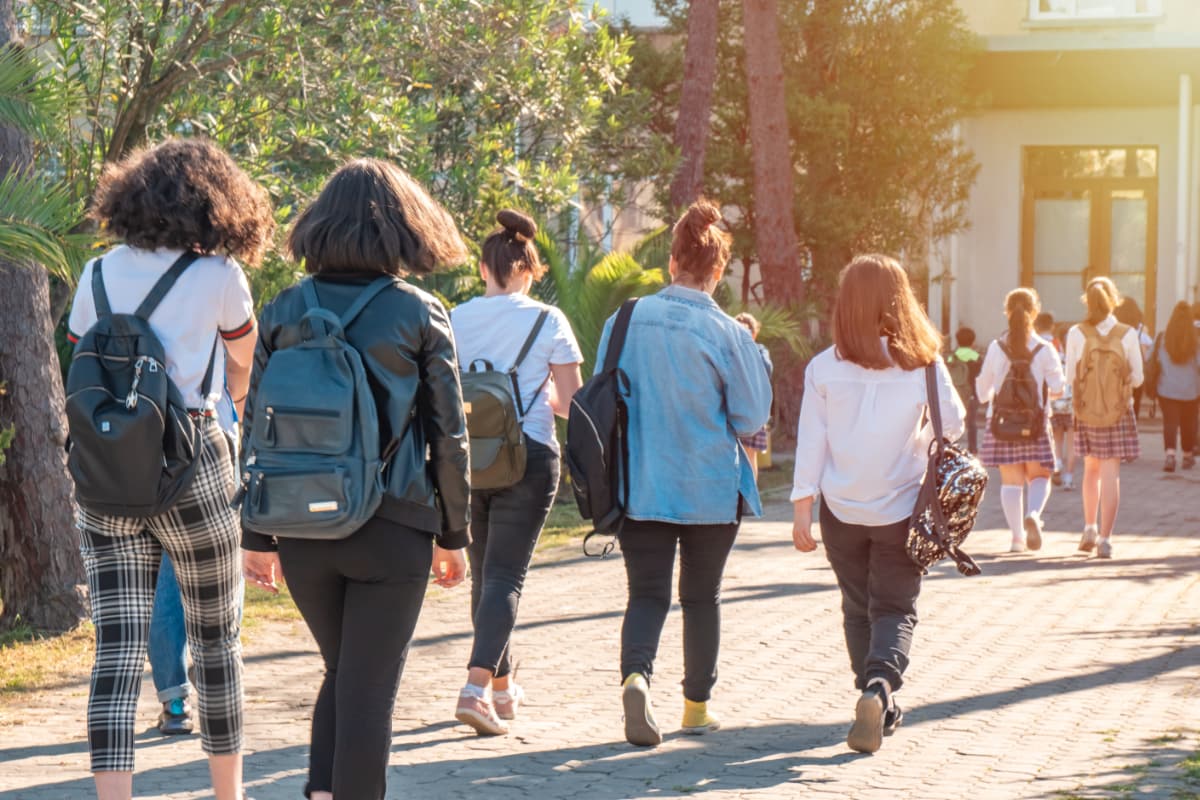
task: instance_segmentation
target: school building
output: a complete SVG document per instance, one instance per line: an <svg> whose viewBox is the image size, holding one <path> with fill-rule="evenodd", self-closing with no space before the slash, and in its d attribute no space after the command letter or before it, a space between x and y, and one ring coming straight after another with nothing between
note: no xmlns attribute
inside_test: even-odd
<svg viewBox="0 0 1200 800"><path fill-rule="evenodd" d="M1077 320L1083 315L1079 296L1090 277L1108 275L1145 310L1148 326L1162 328L1174 302L1197 299L1200 200L1200 135L1195 82L1200 76L1200 3L1195 0L959 0L983 47L971 80L986 98L981 112L962 122L959 133L982 167L969 202L970 229L940 245L931 276L930 311L950 331L963 321L987 335L1003 324L998 300L1015 285L1036 287L1046 308L1060 320Z"/></svg>
<svg viewBox="0 0 1200 800"><path fill-rule="evenodd" d="M971 80L984 101L979 111L961 123L957 132L981 166L968 206L969 229L935 246L931 255L929 309L934 320L948 332L965 322L987 337L1004 325L999 299L1017 285L1033 286L1059 321L1075 321L1082 317L1081 293L1090 277L1107 275L1143 308L1149 326L1161 329L1175 301L1200 299L1200 119L1197 115L1200 73L1200 0L958 0L981 47ZM602 0L602 5L646 31L661 25L650 0ZM652 223L638 213L635 202L616 212L618 247Z"/></svg>

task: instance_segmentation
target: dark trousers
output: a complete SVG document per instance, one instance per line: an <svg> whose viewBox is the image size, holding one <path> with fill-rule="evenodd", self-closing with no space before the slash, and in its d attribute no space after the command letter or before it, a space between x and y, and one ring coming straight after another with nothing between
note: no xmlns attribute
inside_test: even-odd
<svg viewBox="0 0 1200 800"><path fill-rule="evenodd" d="M978 402L973 393L968 399L966 405L966 433L969 452L978 453L978 426L977 422L979 407Z"/></svg>
<svg viewBox="0 0 1200 800"><path fill-rule="evenodd" d="M376 517L346 539L334 541L283 539L279 541L280 558L289 589L317 643L326 670L313 711L309 780L305 792L332 791L337 798L384 799L392 730L392 710L407 652L424 598L432 562L432 540L429 534Z"/></svg>
<svg viewBox="0 0 1200 800"><path fill-rule="evenodd" d="M649 521L627 520L620 535L620 543L628 578L628 602L622 629L621 670L622 680L634 673L640 673L650 680L663 626L670 607L676 542L680 552L679 596L683 614L684 678L684 697L695 702L707 702L716 679L720 636L720 591L724 567L735 540L739 525L686 525Z"/></svg>
<svg viewBox="0 0 1200 800"><path fill-rule="evenodd" d="M893 690L900 689L908 663L914 628L917 622L916 602L921 586L921 571L908 557L904 546L908 527L907 521L883 526L852 525L839 521L823 502L819 511L823 543L842 593L845 637L857 688L863 689L872 678L885 678Z"/></svg>
<svg viewBox="0 0 1200 800"><path fill-rule="evenodd" d="M1176 448L1177 437L1181 437L1181 449L1184 454L1195 453L1197 431L1198 409L1200 409L1200 400L1183 401L1160 397L1159 402L1163 417L1164 448L1172 450Z"/></svg>
<svg viewBox="0 0 1200 800"><path fill-rule="evenodd" d="M475 635L469 667L486 668L499 678L512 672L511 639L524 582L535 547L557 492L560 469L559 458L549 447L528 439L526 470L521 482L504 489L473 492L471 502L471 543L468 549L471 572L471 610Z"/></svg>

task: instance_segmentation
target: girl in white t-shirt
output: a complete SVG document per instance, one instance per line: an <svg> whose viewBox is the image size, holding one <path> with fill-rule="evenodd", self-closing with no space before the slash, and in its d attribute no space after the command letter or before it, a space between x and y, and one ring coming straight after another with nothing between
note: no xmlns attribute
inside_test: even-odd
<svg viewBox="0 0 1200 800"><path fill-rule="evenodd" d="M505 209L496 216L501 227L484 240L480 270L487 287L485 295L454 308L450 317L462 368L482 359L501 372L511 369L543 310L549 314L517 372L521 408L527 409L522 421L528 451L525 477L509 488L472 492L470 561L472 588L472 612L475 634L467 681L458 700L455 717L484 734L508 733L507 720L513 720L524 693L513 681L510 639L527 569L557 491L560 469L559 449L555 435L554 415L566 418L574 392L580 387L582 354L563 312L528 297L532 284L545 272L533 240L537 229L533 220L520 212Z"/></svg>
<svg viewBox="0 0 1200 800"><path fill-rule="evenodd" d="M257 265L271 239L275 226L266 191L239 169L232 159L209 141L172 139L105 168L91 214L120 245L86 265L69 320L70 337L76 342L98 321L93 275L97 276L113 313L132 313L176 262L185 263L184 253L196 255L147 319L164 349L166 369L201 431L202 445L195 477L170 511L153 517L133 518L77 509L78 525L95 627L99 632L88 710L89 743L97 793L104 798L131 798L135 717L157 575L164 550L174 564L182 597L188 643L195 665L201 733L217 800L242 799L242 666L239 638L243 585L239 545L241 529L237 511L230 506L237 475L229 432L222 429L218 406L223 381L205 381L205 372L224 377L239 412L244 401L257 337L249 286L237 260Z"/></svg>
<svg viewBox="0 0 1200 800"><path fill-rule="evenodd" d="M1050 494L1051 474L1056 464L1052 435L1050 402L1062 394L1065 384L1061 363L1053 344L1034 333L1034 322L1041 308L1038 296L1032 289L1020 288L1010 291L1005 300L1005 311L1010 328L1003 341L997 339L991 343L976 381L976 393L981 403L991 403L1000 391L1011 369L1012 359L1029 359L1029 371L1035 383L1042 416L1040 426L1031 438L1015 441L998 438L992 424L996 410L994 402L990 408L981 451L981 460L985 466L998 467L1001 474L1001 504L1012 535L1011 552L1040 549L1042 545L1042 514ZM1027 509L1025 503L1026 487L1028 499Z"/></svg>

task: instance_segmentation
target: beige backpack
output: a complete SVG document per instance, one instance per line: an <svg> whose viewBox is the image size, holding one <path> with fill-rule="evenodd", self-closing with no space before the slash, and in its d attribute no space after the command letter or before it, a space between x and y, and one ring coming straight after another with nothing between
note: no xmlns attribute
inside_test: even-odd
<svg viewBox="0 0 1200 800"><path fill-rule="evenodd" d="M1117 323L1107 335L1101 335L1095 326L1084 322L1078 327L1085 337L1083 353L1078 363L1073 388L1074 415L1079 422L1096 427L1115 426L1128 411L1132 396L1131 366L1126 358L1122 342L1130 327Z"/></svg>

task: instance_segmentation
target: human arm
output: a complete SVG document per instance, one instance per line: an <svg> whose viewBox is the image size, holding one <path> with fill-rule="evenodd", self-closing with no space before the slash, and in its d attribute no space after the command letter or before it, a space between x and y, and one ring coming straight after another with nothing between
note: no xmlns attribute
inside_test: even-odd
<svg viewBox="0 0 1200 800"><path fill-rule="evenodd" d="M1067 386L1074 386L1078 364L1082 356L1085 342L1085 336L1078 326L1072 326L1067 333L1066 348L1065 371Z"/></svg>
<svg viewBox="0 0 1200 800"><path fill-rule="evenodd" d="M981 405L991 402L1008 366L1007 361L998 343L994 341L989 345L975 381L976 398Z"/></svg>
<svg viewBox="0 0 1200 800"><path fill-rule="evenodd" d="M828 438L825 390L816 377L817 361L813 360L806 369L804 389L796 436L797 441L793 475L793 487L790 498L793 503L806 498L811 499L818 494L828 455Z"/></svg>
<svg viewBox="0 0 1200 800"><path fill-rule="evenodd" d="M468 529L470 496L469 481L469 451L458 366L449 316L440 302L431 299L427 305L427 317L422 334L420 360L422 422L430 452L430 467L435 487L441 501L442 531L436 540L439 546L447 550L454 550L466 547L470 540Z"/></svg>
<svg viewBox="0 0 1200 800"><path fill-rule="evenodd" d="M966 412L945 363L939 357L936 362L938 401L942 420L943 436L952 441L959 439L965 433Z"/></svg>
<svg viewBox="0 0 1200 800"><path fill-rule="evenodd" d="M250 550L243 550L243 574L246 581L260 588L273 594L278 594L278 580L282 579L282 571L278 551L269 552Z"/></svg>
<svg viewBox="0 0 1200 800"><path fill-rule="evenodd" d="M581 372L579 362L570 364L550 364L551 383L550 390L550 402L555 415L566 419L570 410L571 400L582 384Z"/></svg>
<svg viewBox="0 0 1200 800"><path fill-rule="evenodd" d="M736 436L750 436L758 432L769 420L772 397L772 391L768 367L752 338L747 331L738 326L731 347L727 352L724 379L725 402L730 425Z"/></svg>
<svg viewBox="0 0 1200 800"><path fill-rule="evenodd" d="M226 382L239 419L243 418L257 344L257 323L251 319L251 327L247 334L240 338L232 341L225 340L226 358Z"/></svg>
<svg viewBox="0 0 1200 800"><path fill-rule="evenodd" d="M447 549L435 544L433 550L432 569L435 584L445 588L451 588L461 583L464 579L466 572L466 565L463 548L455 549Z"/></svg>
<svg viewBox="0 0 1200 800"><path fill-rule="evenodd" d="M1052 345L1046 344L1038 353L1036 358L1039 373L1046 390L1047 400L1054 400L1063 396L1066 384L1065 377L1060 358Z"/></svg>
<svg viewBox="0 0 1200 800"><path fill-rule="evenodd" d="M218 331L225 348L226 357L224 378L239 419L243 417L246 398L253 365L257 342L257 324L254 314L253 301L247 279L239 266L231 261L228 269L218 324Z"/></svg>
<svg viewBox="0 0 1200 800"><path fill-rule="evenodd" d="M817 545L812 533L812 511L815 497L810 496L794 501L793 538L793 542L795 549L801 552L811 552L815 550Z"/></svg>
<svg viewBox="0 0 1200 800"><path fill-rule="evenodd" d="M240 452L243 463L251 456L249 445L254 422L253 417L253 406L254 396L272 351L272 334L275 327L269 321L272 307L268 306L263 313L263 324L256 327L257 336L245 338L255 343L249 382L245 391L241 411L239 415L242 440ZM269 552L278 549L274 537L243 528L242 539L242 546L245 551Z"/></svg>
<svg viewBox="0 0 1200 800"><path fill-rule="evenodd" d="M1131 370L1130 378L1132 387L1137 388L1144 382L1144 368L1142 350L1141 333L1136 329L1131 329L1122 339L1124 353Z"/></svg>

